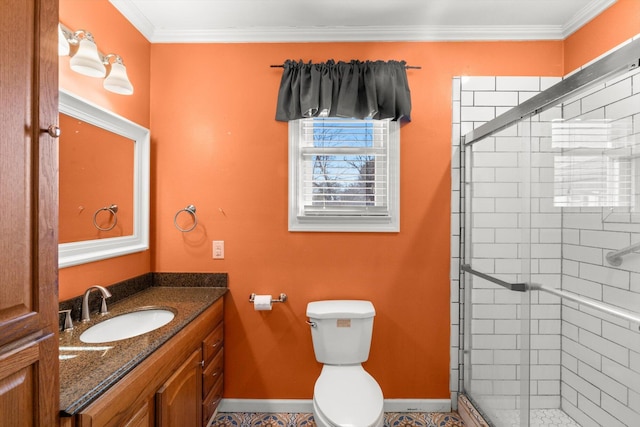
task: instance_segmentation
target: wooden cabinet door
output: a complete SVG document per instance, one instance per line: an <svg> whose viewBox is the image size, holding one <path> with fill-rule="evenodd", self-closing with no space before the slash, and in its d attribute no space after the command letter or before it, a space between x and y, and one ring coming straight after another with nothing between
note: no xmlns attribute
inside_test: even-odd
<svg viewBox="0 0 640 427"><path fill-rule="evenodd" d="M202 352L199 348L186 360L158 391L156 395L156 426L161 427L201 427L202 417Z"/></svg>
<svg viewBox="0 0 640 427"><path fill-rule="evenodd" d="M153 422L154 418L153 417L152 410L153 406L148 403L150 402L145 402L134 414L129 420L125 421L123 427L152 427L154 426Z"/></svg>
<svg viewBox="0 0 640 427"><path fill-rule="evenodd" d="M57 46L58 0L3 0L0 18L0 298L0 426L55 426L58 422L58 400L57 285L57 140L41 130L56 124L58 119Z"/></svg>

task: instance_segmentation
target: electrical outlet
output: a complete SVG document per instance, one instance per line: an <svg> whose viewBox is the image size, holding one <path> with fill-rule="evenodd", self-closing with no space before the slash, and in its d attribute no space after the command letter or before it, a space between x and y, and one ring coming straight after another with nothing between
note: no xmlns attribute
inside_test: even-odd
<svg viewBox="0 0 640 427"><path fill-rule="evenodd" d="M213 259L224 259L224 241L213 241Z"/></svg>

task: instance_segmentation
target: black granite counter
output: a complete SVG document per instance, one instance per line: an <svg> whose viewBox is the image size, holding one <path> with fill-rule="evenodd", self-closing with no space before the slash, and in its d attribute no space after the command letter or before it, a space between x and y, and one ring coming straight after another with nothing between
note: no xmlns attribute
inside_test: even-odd
<svg viewBox="0 0 640 427"><path fill-rule="evenodd" d="M181 287L162 286L148 288L109 305L109 315L92 314L91 321L86 323L74 322L74 330L60 333L60 407L62 416L70 416L77 413L98 397L152 353L226 293L227 287ZM87 344L80 341L79 336L91 326L112 317L149 306L173 309L175 318L165 326L139 336L118 341L95 344Z"/></svg>

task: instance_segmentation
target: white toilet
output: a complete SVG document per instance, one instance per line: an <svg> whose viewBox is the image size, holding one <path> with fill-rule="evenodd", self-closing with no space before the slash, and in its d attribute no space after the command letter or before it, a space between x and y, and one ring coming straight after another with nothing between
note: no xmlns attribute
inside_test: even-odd
<svg viewBox="0 0 640 427"><path fill-rule="evenodd" d="M306 314L309 318L314 351L317 360L324 364L320 376L315 383L313 401L313 414L318 427L382 427L384 423L383 402L382 390L373 377L360 365L368 359L371 341L375 308L371 302L355 300L329 300L308 303Z"/></svg>

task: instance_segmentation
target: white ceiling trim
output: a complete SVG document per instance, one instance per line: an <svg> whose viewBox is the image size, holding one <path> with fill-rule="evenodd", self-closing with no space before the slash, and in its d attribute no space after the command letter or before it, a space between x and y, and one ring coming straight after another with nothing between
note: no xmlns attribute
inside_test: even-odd
<svg viewBox="0 0 640 427"><path fill-rule="evenodd" d="M109 0L151 43L242 43L329 42L432 41L489 41L510 40L519 41L542 40L562 40L587 23L615 2L617 0L601 0L583 9L565 25L497 26L370 26L338 27L259 27L209 29L170 29L156 28L136 6L131 0Z"/></svg>
<svg viewBox="0 0 640 427"><path fill-rule="evenodd" d="M410 27L367 26L363 27L300 27L236 28L209 30L157 30L147 37L153 43L253 43L306 42L378 42L409 41L471 41L524 40L555 40L563 38L563 28L559 26L423 26Z"/></svg>
<svg viewBox="0 0 640 427"><path fill-rule="evenodd" d="M568 22L564 26L562 39L566 38L590 21L616 2L618 0L600 0L599 2L590 4L581 10Z"/></svg>

